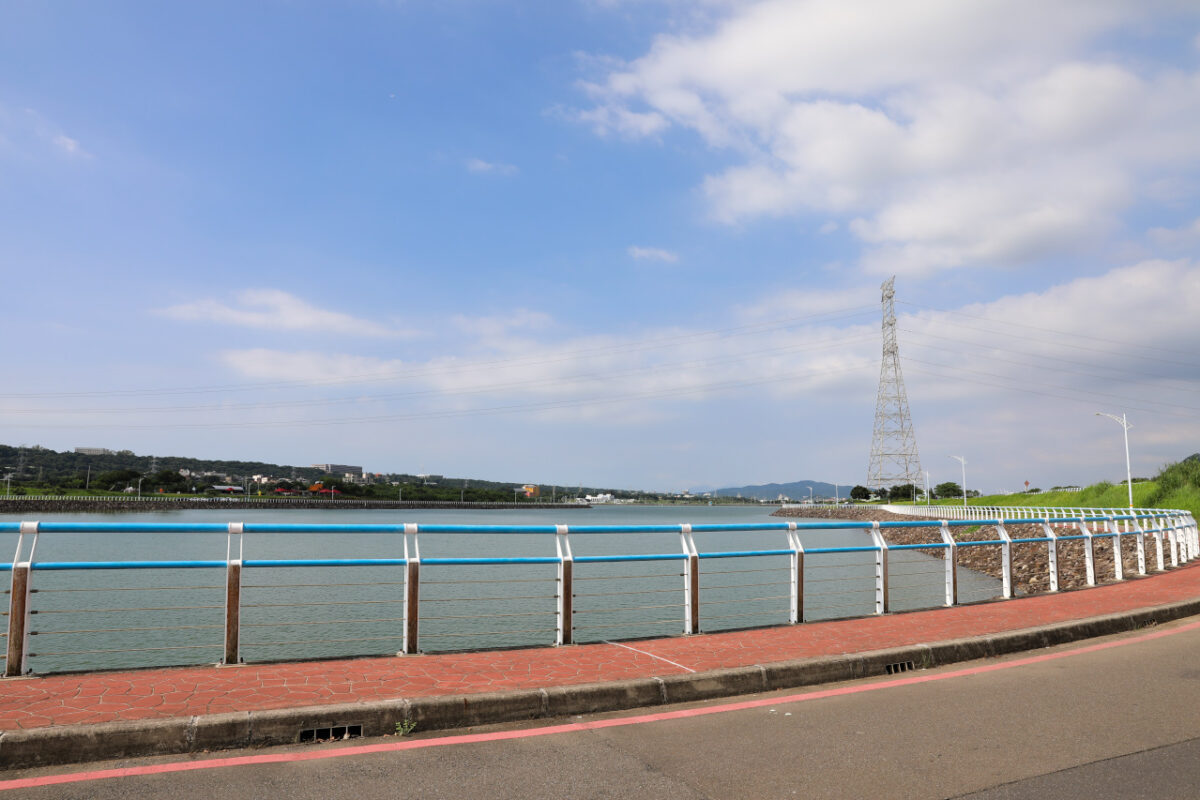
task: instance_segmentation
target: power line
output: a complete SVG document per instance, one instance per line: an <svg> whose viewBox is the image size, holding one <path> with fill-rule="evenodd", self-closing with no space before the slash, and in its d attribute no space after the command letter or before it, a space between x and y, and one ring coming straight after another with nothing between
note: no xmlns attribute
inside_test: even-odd
<svg viewBox="0 0 1200 800"><path fill-rule="evenodd" d="M578 350L550 357L522 357L470 362L460 365L427 366L419 369L384 373L366 373L325 380L280 381L185 387L64 392L0 393L0 399L40 399L78 397L163 396L275 389L307 388L392 381L445 373L455 374L477 370L489 370L507 366L536 365L575 360L594 353L621 354L659 349L681 343L691 344L703 339L726 338L784 329L803 323L828 322L862 315L868 307L858 306L824 313L724 328L696 331L655 338L621 345L604 345Z"/></svg>
<svg viewBox="0 0 1200 800"><path fill-rule="evenodd" d="M167 423L155 425L135 425L111 423L67 425L51 424L33 424L19 426L25 428L79 429L141 429L238 428L289 427L296 426L309 427L480 416L495 414L556 410L664 397L723 391L795 380L861 371L865 365L856 365L839 369L823 369L749 380L719 382L663 390L599 397L517 404L474 409L442 410L320 420L302 419L235 422L189 423Z"/></svg>
<svg viewBox="0 0 1200 800"><path fill-rule="evenodd" d="M972 374L996 379L1002 381L1012 381L1017 380L1003 375L967 369L957 366L922 361L910 358L905 359L912 363L953 370L953 374L949 375L917 369L915 371L954 381L963 381L1030 394L1082 402L1077 395L1062 395L1003 383L999 384L966 377ZM1119 400L1124 403L1126 408L1186 418L1191 418L1200 413L1200 407L1175 406L1196 411L1198 414L1181 414L1159 409L1155 409L1135 404L1146 402L1146 398L1132 398L1100 392L1088 391L1087 398L1102 397ZM1053 385L1049 388L1061 389L1070 392L1071 387Z"/></svg>
<svg viewBox="0 0 1200 800"><path fill-rule="evenodd" d="M1149 345L1141 345L1126 341L1108 339L1090 334L1084 334L1029 325L942 309L928 308L907 304L922 310L976 319L1007 326L1032 330L1096 342L1100 342L1128 347L1184 355L1195 355L1193 351L1157 347ZM940 319L941 324L994 334L1010 336L1015 335L994 330L959 324ZM1057 343L1062 346L1099 352L1111 355L1113 350L1087 347L1063 342ZM1149 359L1159 362L1193 367L1200 369L1200 363L1161 359ZM1044 338L1016 336L1016 338L1045 342Z"/></svg>
<svg viewBox="0 0 1200 800"><path fill-rule="evenodd" d="M982 355L971 358L992 362L997 362L1040 371L1051 371L1055 374L1068 373L1109 381L1125 378L1119 369L1102 365L1088 365L1110 370L1118 375L1103 375L1083 370L1048 366L1002 358L992 355ZM909 346L924 349L936 350L947 353L960 353L956 348L910 342ZM1020 355L1026 355L1036 358L1046 358L1079 367L1078 362L1046 356L1042 356L1016 351ZM1174 380L1136 371L1127 371L1132 375L1142 375L1156 380L1180 383ZM996 349L985 345L959 341L958 344L989 349ZM1196 391L1194 385L1184 386L1174 391Z"/></svg>
<svg viewBox="0 0 1200 800"><path fill-rule="evenodd" d="M762 357L780 353L809 352L844 347L873 339L873 334L816 344L806 343L741 352L718 358L693 359L689 361L660 363L610 372L602 372L493 384L457 390L426 389L395 393L359 395L350 397L263 403L216 404L181 406L156 406L101 408L28 408L6 409L6 413L23 414L149 413L251 410L270 410L286 408L320 407L359 403L365 400L381 401L429 396L452 397L486 394L515 389L530 389L589 381L607 380L642 373L744 361L749 357Z"/></svg>

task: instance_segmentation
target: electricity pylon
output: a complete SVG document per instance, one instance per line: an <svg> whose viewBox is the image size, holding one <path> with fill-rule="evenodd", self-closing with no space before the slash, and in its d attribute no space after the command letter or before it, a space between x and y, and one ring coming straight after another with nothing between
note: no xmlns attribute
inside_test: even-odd
<svg viewBox="0 0 1200 800"><path fill-rule="evenodd" d="M894 307L894 276L881 286L883 311L882 332L883 348L867 486L874 489L886 488L898 484L919 484L921 467L899 360Z"/></svg>

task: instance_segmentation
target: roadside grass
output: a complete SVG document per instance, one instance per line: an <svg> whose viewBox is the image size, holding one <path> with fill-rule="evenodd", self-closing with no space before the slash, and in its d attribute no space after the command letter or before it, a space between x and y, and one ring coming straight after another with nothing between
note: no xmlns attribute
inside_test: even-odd
<svg viewBox="0 0 1200 800"><path fill-rule="evenodd" d="M1133 483L1133 503L1136 507L1185 509L1192 513L1193 517L1200 518L1200 460L1188 460L1165 466L1153 480ZM969 499L970 505L997 506L1121 508L1128 506L1128 489L1124 482L1115 484L1105 481L1086 487L1079 492L1048 491L1034 494L1020 493L1016 494L983 496Z"/></svg>

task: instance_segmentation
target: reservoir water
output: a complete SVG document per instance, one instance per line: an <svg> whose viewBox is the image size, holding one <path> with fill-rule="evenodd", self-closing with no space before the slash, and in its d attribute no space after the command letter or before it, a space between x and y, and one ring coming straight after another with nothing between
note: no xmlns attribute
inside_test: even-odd
<svg viewBox="0 0 1200 800"><path fill-rule="evenodd" d="M225 570L201 569L35 571L30 664L35 673L215 662L221 658ZM242 596L242 654L245 661L298 660L398 652L401 648L404 610L404 567L246 568ZM555 635L555 565L422 566L420 645L424 652L553 644ZM612 506L563 510L249 510L37 515L40 520L120 522L441 523L493 525L603 525L778 522L764 506ZM576 564L574 574L574 637L579 642L676 635L683 631L682 561L637 562ZM701 627L704 632L788 623L790 562L784 555L701 560ZM228 539L223 533L41 534L35 561L225 560ZM874 598L873 553L839 553L806 558L804 618L808 621L872 614ZM404 554L401 534L246 534L244 559L399 558ZM531 534L420 534L421 558L555 556L555 536ZM944 598L944 561L916 551L892 551L890 562L890 605L895 611L940 606ZM679 534L571 534L574 556L681 553ZM781 531L695 534L700 552L787 548ZM864 529L803 532L804 548L864 546L872 542ZM963 603L997 596L999 581L960 568L959 589ZM0 535L0 545L15 551L16 534Z"/></svg>

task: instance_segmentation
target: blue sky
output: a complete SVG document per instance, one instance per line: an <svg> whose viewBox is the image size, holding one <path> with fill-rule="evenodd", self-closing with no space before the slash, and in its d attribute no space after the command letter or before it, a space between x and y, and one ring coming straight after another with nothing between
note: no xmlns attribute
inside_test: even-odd
<svg viewBox="0 0 1200 800"><path fill-rule="evenodd" d="M968 457L968 485L997 490L1121 478L1120 429L1093 412L1129 412L1135 474L1200 450L1199 323L1200 13L1188 2L914 2L569 0L515 4L495 2L16 3L0 7L0 303L8 346L0 405L0 441L66 449L83 444L167 455L362 464L373 471L425 471L494 479L671 489L806 479L865 481L879 368L879 283L896 274L900 346L921 458L934 481L958 478L951 453Z"/></svg>

